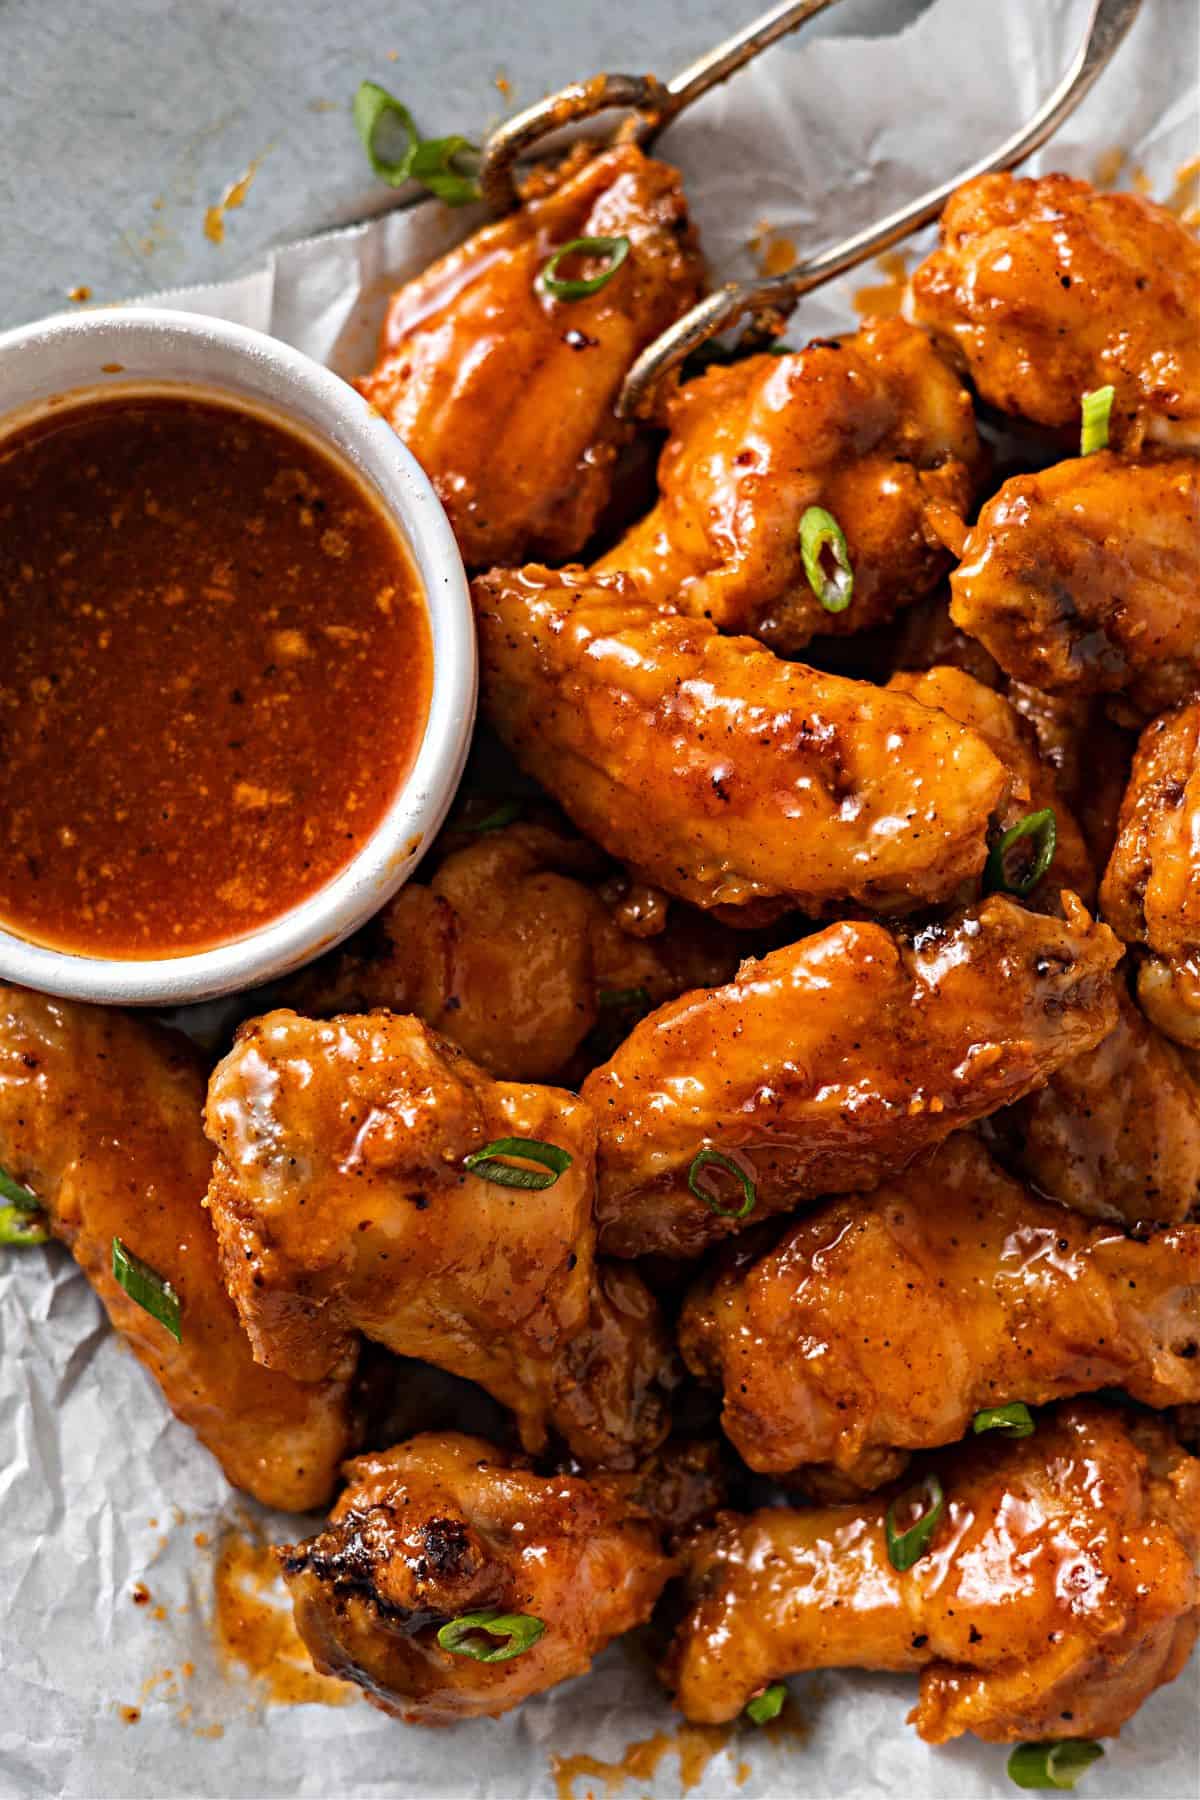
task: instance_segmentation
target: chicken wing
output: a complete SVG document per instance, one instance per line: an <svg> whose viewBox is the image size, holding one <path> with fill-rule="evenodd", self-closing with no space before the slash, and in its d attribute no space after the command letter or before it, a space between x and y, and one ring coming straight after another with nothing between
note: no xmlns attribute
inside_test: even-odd
<svg viewBox="0 0 1200 1800"><path fill-rule="evenodd" d="M1039 1190L1079 1213L1134 1225L1150 1222L1179 1223L1200 1205L1200 1089L1180 1050L1150 1025L1120 985L1117 1027L1095 1048L1059 1068L1045 1085L987 1122L1007 1161Z"/></svg>
<svg viewBox="0 0 1200 1800"><path fill-rule="evenodd" d="M0 989L0 1166L39 1197L53 1233L71 1250L105 1307L112 1323L157 1382L169 1405L217 1458L230 1481L269 1506L302 1512L327 1501L351 1436L349 1392L353 1353L331 1362L321 1382L306 1386L257 1365L221 1279L215 1234L202 1206L213 1157L203 1132L204 1073L188 1040L110 1008L88 1007L5 986ZM181 1341L127 1294L111 1273L114 1236L170 1284L181 1303Z"/></svg>
<svg viewBox="0 0 1200 1800"><path fill-rule="evenodd" d="M299 1630L320 1672L358 1683L372 1704L407 1721L429 1725L503 1713L528 1697L589 1668L592 1658L613 1638L646 1620L675 1565L664 1552L660 1529L624 1479L534 1475L524 1459L509 1456L480 1438L425 1434L386 1452L359 1458L346 1467L348 1482L324 1530L306 1542L278 1549Z"/></svg>
<svg viewBox="0 0 1200 1800"><path fill-rule="evenodd" d="M1007 698L954 666L936 666L921 673L896 673L887 684L890 691L906 694L928 706L938 708L982 737L1011 775L1010 797L997 822L1006 830L1033 811L1049 808L1055 813L1056 839L1054 858L1044 877L1024 896L1026 903L1040 910L1056 909L1061 888L1069 888L1091 905L1095 897L1096 875L1081 829L1063 799L1052 771L1040 758L1033 733Z"/></svg>
<svg viewBox="0 0 1200 1800"><path fill-rule="evenodd" d="M953 620L985 645L1009 675L1052 693L1081 695L1124 693L1142 713L1161 711L1190 697L1200 683L1200 631L1194 598L1200 586L1200 463L1192 457L1165 457L1139 462L1102 452L1009 480L983 509L966 542L962 562L951 578Z"/></svg>
<svg viewBox="0 0 1200 1800"><path fill-rule="evenodd" d="M953 1443L966 1433L976 1412L1020 1401L1032 1406L1113 1386L1154 1407L1200 1402L1200 1226L1181 1226L1140 1243L1036 1199L1000 1169L971 1134L959 1134L874 1192L828 1203L796 1224L766 1253L750 1253L694 1287L681 1318L680 1345L690 1370L722 1388L724 1431L751 1469L780 1474L821 1462L865 1489L899 1474L910 1451Z"/></svg>
<svg viewBox="0 0 1200 1800"><path fill-rule="evenodd" d="M1196 701L1151 722L1140 738L1119 820L1118 837L1100 889L1103 914L1124 942L1144 946L1149 954L1139 967L1138 996L1145 1013L1158 1028L1186 1047L1200 1046L1200 704Z"/></svg>
<svg viewBox="0 0 1200 1800"><path fill-rule="evenodd" d="M946 1500L927 1552L904 1574L892 1567L886 1543L887 1496L842 1507L766 1510L744 1517L725 1515L688 1553L688 1606L664 1672L686 1717L703 1723L730 1720L772 1680L802 1670L833 1666L922 1671L918 1704L910 1716L923 1739L937 1744L969 1731L986 1740L1085 1738L1115 1734L1153 1690L1179 1674L1200 1628L1200 1462L1182 1451L1162 1421L1077 1401L1039 1419L1035 1436L999 1443L994 1432L931 1462Z"/></svg>
<svg viewBox="0 0 1200 1800"><path fill-rule="evenodd" d="M1078 423L1083 394L1111 384L1115 389L1110 428L1112 442L1136 448L1144 436L1184 448L1200 444L1200 242L1169 210L1135 194L1098 192L1085 181L1056 173L1029 180L998 172L969 181L952 196L941 217L941 246L918 267L911 281L910 314L962 358L981 396L993 405L1046 426L1065 427Z"/></svg>
<svg viewBox="0 0 1200 1800"><path fill-rule="evenodd" d="M219 1152L209 1193L227 1283L259 1361L316 1382L352 1350L361 1332L392 1350L475 1381L515 1413L526 1446L540 1450L553 1423L581 1459L622 1462L660 1442L669 1426L662 1391L671 1382L671 1353L652 1303L635 1279L597 1280L593 1258L594 1124L587 1107L564 1090L497 1082L415 1019L379 1012L319 1023L280 1010L246 1025L210 1081L206 1124ZM477 1174L463 1160L502 1139L549 1146L547 1165L488 1160Z"/></svg>
<svg viewBox="0 0 1200 1800"><path fill-rule="evenodd" d="M599 1121L598 1216L601 1246L608 1254L692 1256L747 1223L827 1194L870 1189L902 1169L921 1151L1045 1082L1052 1072L1105 1037L1117 1020L1112 970L1122 954L1117 940L1068 893L1063 896L1065 920L1033 914L999 895L908 940L872 922L844 922L742 967L732 984L677 999L640 1023L610 1061L589 1076L581 1092ZM714 1150L734 1168L711 1164Z"/></svg>
<svg viewBox="0 0 1200 1800"><path fill-rule="evenodd" d="M485 227L401 289L392 300L381 338L379 363L359 388L408 445L438 488L468 567L538 556L562 561L582 550L609 495L618 448L632 435L612 411L622 379L641 350L699 297L703 267L676 171L627 143L584 161L568 158L560 183L503 220ZM554 252L581 238L628 238L628 255L598 292L572 299L552 296L537 279ZM558 273L572 277L581 271L564 264ZM584 265L588 277L604 265Z"/></svg>
<svg viewBox="0 0 1200 1800"><path fill-rule="evenodd" d="M949 529L952 548L963 534L981 459L970 397L922 332L898 319L871 320L845 339L817 340L803 350L783 355L764 354L706 372L677 391L668 409L669 437L659 463L657 506L593 567L597 572L629 572L647 594L730 632L754 634L787 654L799 650L817 633L857 632L879 624L934 585L952 561L938 528ZM852 603L842 612L826 612L804 575L799 522L813 505L831 511L845 535L854 575Z"/></svg>
<svg viewBox="0 0 1200 1800"><path fill-rule="evenodd" d="M495 573L475 582L486 713L523 766L550 791L585 833L669 893L750 924L795 905L815 914L850 899L872 908L907 912L950 897L983 868L989 819L1008 797L1007 773L980 736L900 695L782 661L752 639L725 637L705 621L666 616L643 598L629 578L532 569Z"/></svg>
<svg viewBox="0 0 1200 1800"><path fill-rule="evenodd" d="M741 957L737 936L710 920L675 906L652 937L635 935L623 927L623 900L603 882L612 865L585 841L536 823L517 823L479 835L445 857L427 884L408 882L371 925L371 942L383 941L378 955L356 945L323 960L283 986L280 1002L312 1017L382 1008L415 1014L502 1080L541 1081L562 1079L602 1014L624 1019L631 1004L643 1011L694 986L729 979Z"/></svg>

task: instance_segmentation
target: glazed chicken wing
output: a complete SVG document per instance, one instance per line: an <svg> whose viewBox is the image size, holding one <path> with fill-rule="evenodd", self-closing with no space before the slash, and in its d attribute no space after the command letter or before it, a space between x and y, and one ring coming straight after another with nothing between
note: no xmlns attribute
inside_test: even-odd
<svg viewBox="0 0 1200 1800"><path fill-rule="evenodd" d="M535 823L517 823L481 834L449 854L426 884L410 881L389 903L371 929L384 946L379 955L353 947L323 960L284 986L281 1002L311 1016L379 1008L414 1013L504 1080L539 1081L561 1079L602 1014L622 1016L631 999L642 1007L663 1002L691 986L729 978L741 957L737 936L705 918L674 907L653 936L638 936L623 927L622 902L600 880L612 866L583 840Z"/></svg>
<svg viewBox="0 0 1200 1800"><path fill-rule="evenodd" d="M946 1503L927 1552L904 1574L891 1565L884 1536L888 1496L849 1506L766 1510L745 1517L726 1515L689 1552L687 1609L664 1672L686 1717L701 1722L729 1721L772 1680L823 1666L922 1671L919 1700L911 1716L925 1741L939 1743L969 1731L986 1740L1086 1738L1115 1734L1153 1690L1179 1674L1200 1628L1200 1462L1182 1451L1163 1422L1077 1401L1039 1419L1034 1436L1003 1442L993 1432L933 1461Z"/></svg>
<svg viewBox="0 0 1200 1800"><path fill-rule="evenodd" d="M1113 971L1121 946L1070 894L1063 894L1065 920L1033 914L1000 895L909 940L872 922L844 922L743 966L732 984L682 997L640 1023L610 1061L590 1075L581 1090L599 1122L598 1215L601 1247L609 1254L691 1256L746 1224L827 1194L872 1189L940 1140L1045 1082L1055 1069L1100 1041L1116 1023ZM691 1171L700 1151L719 1152L736 1170L709 1163Z"/></svg>
<svg viewBox="0 0 1200 1800"><path fill-rule="evenodd" d="M1052 693L1080 695L1123 693L1145 714L1186 700L1200 684L1200 626L1195 599L1200 586L1200 463L1192 457L1165 457L1139 462L1102 452L1009 480L983 508L951 580L953 621L984 644L1009 675Z"/></svg>
<svg viewBox="0 0 1200 1800"><path fill-rule="evenodd" d="M531 569L493 574L475 583L486 713L524 768L550 791L585 833L669 893L751 924L794 905L816 914L848 899L878 910L910 911L952 896L984 866L988 822L1007 797L1007 773L980 736L900 695L782 661L752 639L725 637L705 621L669 617L642 598L629 578Z"/></svg>
<svg viewBox="0 0 1200 1800"><path fill-rule="evenodd" d="M1104 916L1125 942L1143 946L1148 953L1138 972L1138 996L1145 1013L1158 1028L1184 1046L1200 1048L1200 702L1194 702L1153 721L1141 735L1121 812L1117 840L1100 889Z"/></svg>
<svg viewBox="0 0 1200 1800"><path fill-rule="evenodd" d="M783 1474L813 1463L828 1464L861 1487L874 1488L901 1471L908 1451L950 1444L968 1432L976 1412L1020 1401L1033 1406L1115 1385L1155 1408L1200 1401L1200 1226L1181 1226L1142 1243L1042 1202L1001 1171L971 1134L959 1134L873 1193L830 1202L796 1224L767 1252L742 1258L694 1288L681 1319L680 1342L688 1367L724 1392L723 1430L752 1469Z"/></svg>
<svg viewBox="0 0 1200 1800"><path fill-rule="evenodd" d="M1098 192L1086 182L1060 173L1029 179L996 172L967 183L950 199L941 218L942 245L917 268L911 282L911 315L960 356L984 400L1044 426L1077 426L1083 394L1110 384L1115 388L1110 427L1112 442L1136 448L1144 436L1186 449L1200 442L1200 242L1169 210L1135 194Z"/></svg>
<svg viewBox="0 0 1200 1800"><path fill-rule="evenodd" d="M372 1704L409 1722L438 1725L480 1715L495 1716L556 1683L584 1672L609 1640L646 1620L673 1568L656 1523L632 1495L629 1480L534 1475L526 1463L475 1437L423 1435L389 1451L359 1458L347 1466L348 1484L322 1533L278 1551L302 1636L320 1672L358 1683ZM460 1649L438 1643L450 1627ZM513 1637L485 1625L506 1619Z"/></svg>
<svg viewBox="0 0 1200 1800"><path fill-rule="evenodd" d="M377 367L358 386L415 454L440 493L468 567L539 556L562 561L582 550L608 497L618 448L632 435L612 411L622 380L640 351L699 297L702 266L676 170L625 144L583 162L570 158L559 185L498 222L483 228L396 293L384 325ZM537 279L554 252L582 237L627 237L630 247L623 263L596 293L575 299L555 298ZM591 276L604 264L560 266L560 277Z"/></svg>
<svg viewBox="0 0 1200 1800"><path fill-rule="evenodd" d="M593 567L634 575L645 593L730 632L755 634L783 652L796 652L818 633L856 632L877 625L933 586L951 564L938 525L958 547L981 455L969 396L922 332L898 319L872 320L844 339L818 340L797 353L757 356L710 370L675 393L669 408L670 435L659 464L660 497L654 510ZM831 511L845 535L855 578L851 604L841 612L826 612L804 575L799 522L812 505Z"/></svg>
<svg viewBox="0 0 1200 1800"><path fill-rule="evenodd" d="M352 1350L360 1332L393 1350L475 1381L515 1413L526 1445L540 1449L553 1423L582 1460L622 1461L659 1443L669 1425L657 1377L667 1381L672 1358L652 1304L636 1279L598 1280L593 1259L594 1124L587 1107L565 1090L497 1082L415 1019L379 1012L319 1023L279 1010L245 1026L210 1082L206 1125L219 1151L209 1195L226 1278L257 1358L304 1381L319 1381ZM534 1140L569 1159L560 1172L536 1162L528 1185L516 1183L511 1162L475 1173L463 1161L488 1145L509 1139ZM580 1393L581 1376L596 1384Z"/></svg>
<svg viewBox="0 0 1200 1800"><path fill-rule="evenodd" d="M39 1197L54 1235L68 1246L95 1289L113 1325L154 1377L171 1407L217 1458L230 1481L269 1506L300 1512L327 1502L351 1434L348 1384L354 1353L332 1360L321 1381L308 1386L257 1365L221 1279L216 1238L202 1205L213 1158L203 1132L204 1073L188 1040L109 1008L89 1007L6 986L0 989L0 1166ZM113 1237L170 1283L181 1304L181 1341L128 1295L112 1275Z"/></svg>

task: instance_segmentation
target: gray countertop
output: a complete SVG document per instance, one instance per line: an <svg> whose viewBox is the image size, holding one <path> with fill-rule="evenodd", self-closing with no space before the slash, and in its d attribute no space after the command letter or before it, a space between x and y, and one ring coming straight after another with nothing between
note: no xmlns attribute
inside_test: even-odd
<svg viewBox="0 0 1200 1800"><path fill-rule="evenodd" d="M0 328L62 308L82 289L98 302L233 274L271 244L359 217L390 200L371 177L349 116L349 101L360 79L374 78L405 100L430 136L458 130L477 135L504 114L571 80L606 68L668 75L755 15L757 0L461 0L435 7L418 0L187 0L0 0ZM928 0L846 0L806 30L868 33L894 30L922 10ZM206 212L252 170L241 206L227 210L220 244L205 234Z"/></svg>

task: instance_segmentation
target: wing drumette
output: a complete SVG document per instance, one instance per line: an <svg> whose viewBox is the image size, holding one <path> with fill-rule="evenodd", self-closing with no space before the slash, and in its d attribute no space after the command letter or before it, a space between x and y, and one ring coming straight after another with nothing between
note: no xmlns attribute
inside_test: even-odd
<svg viewBox="0 0 1200 1800"><path fill-rule="evenodd" d="M1183 1226L1141 1242L1040 1201L1002 1172L970 1134L960 1134L872 1193L829 1203L797 1223L768 1251L747 1254L694 1288L681 1319L680 1347L692 1372L716 1382L724 1394L723 1430L751 1468L773 1474L826 1463L860 1487L874 1488L901 1471L909 1451L949 1444L967 1433L976 1412L1017 1402L1035 1405L1113 1386L1156 1408L1200 1401L1200 1226Z"/></svg>
<svg viewBox="0 0 1200 1800"><path fill-rule="evenodd" d="M586 160L568 159L558 183L508 217L479 231L400 290L391 302L375 370L358 384L368 400L394 427L431 477L446 508L467 565L481 567L537 555L562 561L582 550L608 497L618 448L632 435L612 410L621 382L640 351L693 303L700 293L702 266L676 170L625 144ZM629 238L628 256L598 292L573 299L553 297L537 279L554 253L579 238ZM559 268L562 277L593 276L604 260Z"/></svg>
<svg viewBox="0 0 1200 1800"><path fill-rule="evenodd" d="M258 1359L303 1381L319 1381L351 1351L361 1332L399 1353L476 1381L515 1413L526 1445L541 1449L552 1423L582 1460L624 1463L662 1440L668 1424L661 1386L671 1380L672 1357L649 1296L631 1271L600 1280L593 1261L594 1123L587 1107L565 1090L497 1082L414 1018L378 1012L317 1023L280 1010L245 1026L210 1082L206 1124L219 1150L209 1195L227 1281ZM548 1146L548 1161L513 1168L503 1149L477 1172L464 1161L500 1139Z"/></svg>
<svg viewBox="0 0 1200 1800"><path fill-rule="evenodd" d="M218 1459L230 1481L272 1507L302 1512L327 1501L351 1436L349 1381L355 1361L353 1350L330 1360L319 1382L308 1386L257 1365L222 1281L215 1233L202 1205L213 1159L202 1125L206 1078L187 1039L109 1008L85 1006L6 986L0 989L0 1166L38 1195L53 1233L69 1247L104 1305L112 1323L156 1380L170 1406ZM120 1286L112 1272L114 1236L173 1287L182 1308L180 1342Z"/></svg>
<svg viewBox="0 0 1200 1800"><path fill-rule="evenodd" d="M924 1740L939 1743L969 1731L990 1741L1097 1737L1117 1733L1152 1691L1181 1672L1200 1626L1200 1462L1182 1452L1163 1422L1076 1401L1039 1420L1034 1436L1001 1443L994 1432L932 1462L946 1500L927 1552L904 1574L889 1561L885 1531L888 1495L852 1506L767 1510L744 1517L727 1515L689 1551L687 1609L664 1672L686 1717L703 1723L730 1720L772 1680L806 1669L837 1667L922 1671L919 1701L911 1716Z"/></svg>
<svg viewBox="0 0 1200 1800"><path fill-rule="evenodd" d="M1200 333L1197 329L1197 295L1200 291L1200 242L1169 210L1134 194L1098 192L1086 182L1059 173L1027 180L996 172L961 187L945 207L941 223L942 245L912 275L912 316L960 355L983 398L1003 410L1050 427L1077 426L1083 394L1110 384L1116 389L1111 418L1111 441L1136 448L1144 436L1184 448L1200 443Z"/></svg>
<svg viewBox="0 0 1200 1800"><path fill-rule="evenodd" d="M915 1155L1046 1081L1055 1069L1100 1041L1116 1023L1113 971L1121 946L1069 893L1063 895L1065 920L1037 915L998 895L909 941L873 922L844 922L743 966L733 983L672 1001L638 1025L610 1061L590 1075L581 1090L599 1122L598 1211L601 1247L610 1254L692 1256L745 1224L827 1194L869 1189L905 1167ZM713 1151L736 1164L732 1170L712 1162Z"/></svg>
<svg viewBox="0 0 1200 1800"><path fill-rule="evenodd" d="M951 565L942 533L958 548L981 457L969 395L923 334L898 319L870 321L843 339L819 340L797 353L762 355L710 370L677 391L669 406L669 438L659 463L660 498L655 508L594 567L598 571L631 573L646 594L728 631L752 633L784 652L795 652L817 633L857 632L879 624L933 586ZM853 602L843 612L826 612L805 577L799 526L812 505L831 511L845 535L854 572Z"/></svg>
<svg viewBox="0 0 1200 1800"><path fill-rule="evenodd" d="M984 866L989 819L1007 798L1008 775L980 736L903 696L782 661L753 639L724 637L707 622L669 616L643 598L630 578L533 569L493 573L473 586L483 657L483 697L488 716L513 752L589 836L669 893L750 924L795 905L816 914L848 899L876 910L910 911L951 897Z"/></svg>

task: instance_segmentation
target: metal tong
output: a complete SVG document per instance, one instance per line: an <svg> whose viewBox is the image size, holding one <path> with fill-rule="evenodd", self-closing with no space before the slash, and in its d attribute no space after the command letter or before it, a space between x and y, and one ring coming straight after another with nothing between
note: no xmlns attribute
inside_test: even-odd
<svg viewBox="0 0 1200 1800"><path fill-rule="evenodd" d="M775 330L803 295L888 249L937 216L958 186L982 174L1012 167L1039 148L1082 101L1125 38L1141 6L1141 0L1096 0L1074 58L1056 87L1027 122L1001 144L940 185L871 226L783 273L748 282L730 282L705 298L647 347L628 373L615 408L620 417L631 418L652 413L659 387L691 351L744 317L769 318ZM550 132L614 107L633 109L634 118L620 127L613 140L646 144L698 97L722 82L774 43L838 0L795 0L776 6L664 84L655 77L607 74L570 86L524 110L497 128L484 146L480 174L484 199L498 212L518 204L514 175L517 162Z"/></svg>

